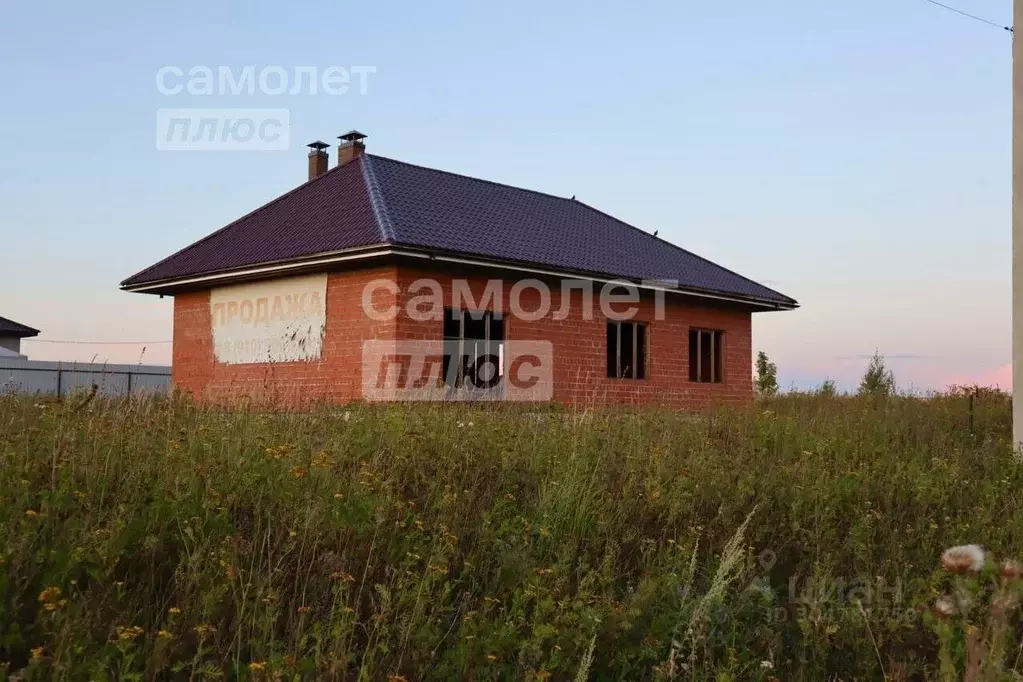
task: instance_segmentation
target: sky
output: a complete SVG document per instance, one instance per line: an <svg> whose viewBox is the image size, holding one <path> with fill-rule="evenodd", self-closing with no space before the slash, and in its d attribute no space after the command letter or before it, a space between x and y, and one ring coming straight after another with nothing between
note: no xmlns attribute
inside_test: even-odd
<svg viewBox="0 0 1023 682"><path fill-rule="evenodd" d="M799 311L754 315L754 346L777 362L782 387L811 387L830 377L852 389L874 350L884 353L901 388L930 391L956 382L1011 386L1011 36L920 0L893 0L696 3L521 0L515 3L417 2L73 2L6 0L0 8L0 132L0 314L43 330L22 346L32 359L171 362L172 300L119 291L118 282L306 180L306 142L360 129L372 153L578 199L800 300ZM159 151L154 139L158 108L288 108L291 148L279 151ZM282 66L293 79L296 67L370 66L364 93L354 87L344 94L162 94L156 76L162 67L244 70ZM1010 0L954 0L957 7L1000 23L1011 22Z"/></svg>

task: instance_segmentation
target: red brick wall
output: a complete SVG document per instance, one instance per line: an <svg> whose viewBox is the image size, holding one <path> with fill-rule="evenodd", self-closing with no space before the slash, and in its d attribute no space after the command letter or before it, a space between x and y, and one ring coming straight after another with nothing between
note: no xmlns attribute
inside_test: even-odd
<svg viewBox="0 0 1023 682"><path fill-rule="evenodd" d="M581 292L574 291L567 319L554 319L553 312L562 309L560 284L551 282L552 313L537 321L527 321L510 314L510 291L515 280L504 280L501 306L505 314L506 339L551 341L553 347L554 401L569 405L643 404L697 410L714 406L746 403L753 397L752 376L751 314L745 310L710 306L672 296L666 298L665 319L656 321L653 297L642 299L636 319L648 324L646 380L610 379L606 377L606 320L599 307L599 286L594 295L593 312L585 319ZM441 339L442 321L414 321L404 312L412 282L425 277L441 283L447 307L453 304L452 279L467 279L476 301L480 301L488 276L479 272L453 276L447 272L402 264L354 272L332 273L328 276L326 304L327 320L321 361L242 365L224 365L214 361L208 291L176 295L174 318L173 381L178 388L214 401L246 395L256 400L293 403L315 400L351 401L362 398L361 358L362 342L369 339ZM724 330L724 381L720 384L695 384L688 379L688 332L690 327ZM363 288L369 281L382 278L396 280L401 288L398 320L376 322L365 315L361 306ZM539 307L539 293L529 288L521 299L525 310ZM386 309L395 298L381 289L374 298L377 309ZM629 304L617 304L620 311Z"/></svg>
<svg viewBox="0 0 1023 682"><path fill-rule="evenodd" d="M319 361L264 364L221 364L214 360L209 290L175 295L174 316L172 381L175 387L201 398L220 401L246 396L256 401L294 404L320 400L347 401L359 399L362 394L361 358L363 341L372 338L385 339L394 338L395 321L373 321L362 310L363 286L375 278L396 279L396 268L391 266L351 272L330 273L327 280L325 329L322 356ZM394 295L379 289L374 295L374 305L383 311L393 303Z"/></svg>
<svg viewBox="0 0 1023 682"><path fill-rule="evenodd" d="M504 280L502 306L505 316L505 334L507 339L550 341L553 346L554 401L577 406L618 404L661 405L674 408L698 410L720 405L738 405L746 403L753 398L752 370L751 313L744 310L702 305L666 295L664 320L655 320L655 303L652 295L636 304L639 311L634 320L648 323L647 360L647 379L611 379L606 376L606 319L602 314L599 301L600 285L595 285L592 313L585 319L582 293L574 290L568 316L562 320L554 319L554 312L562 309L561 286L551 281L551 313L538 321L526 321L510 314L510 292L515 280ZM688 359L688 332L691 326L724 331L724 377L720 385L689 382ZM487 274L453 275L444 271L401 265L397 276L404 300L398 302L403 312L410 295L407 291L416 279L424 278L437 280L443 288L446 306L453 305L452 279L467 279L476 302L481 304ZM397 321L398 338L441 338L442 322L412 320L404 311ZM529 313L540 307L540 295L535 289L525 289L520 304ZM617 303L613 309L622 311L631 306L626 303Z"/></svg>

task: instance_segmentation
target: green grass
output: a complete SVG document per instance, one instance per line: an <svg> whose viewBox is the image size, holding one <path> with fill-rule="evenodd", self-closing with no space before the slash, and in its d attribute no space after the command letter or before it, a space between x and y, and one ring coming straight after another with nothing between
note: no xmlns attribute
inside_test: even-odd
<svg viewBox="0 0 1023 682"><path fill-rule="evenodd" d="M938 640L920 612L951 584L937 562L944 547L975 541L1000 556L1023 556L1022 469L1010 452L1008 398L987 394L975 404L972 431L965 397L897 398L882 402L797 395L777 398L750 410L701 418L673 413L419 406L354 406L303 412L223 411L182 400L41 402L31 398L0 399L0 679L48 680L215 679L475 679L728 680L931 679L939 675ZM1018 636L1007 659L1018 663Z"/></svg>

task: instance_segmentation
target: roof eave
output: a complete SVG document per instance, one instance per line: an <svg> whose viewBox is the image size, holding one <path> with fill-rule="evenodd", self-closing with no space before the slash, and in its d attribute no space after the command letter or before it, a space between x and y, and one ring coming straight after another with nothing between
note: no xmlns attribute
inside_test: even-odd
<svg viewBox="0 0 1023 682"><path fill-rule="evenodd" d="M232 270L121 285L122 290L135 293L168 294L202 285L214 286L294 272L351 261L391 256L401 256L544 275L553 277L585 279L597 282L628 281L642 289L655 290L751 306L765 311L797 309L799 303L792 299L783 301L733 293L674 286L663 280L660 285L657 280L636 280L610 274L567 270L529 263L491 259L416 247L397 246L379 244L369 247L317 255L300 259L257 264Z"/></svg>
<svg viewBox="0 0 1023 682"><path fill-rule="evenodd" d="M321 253L294 259L263 262L225 270L137 282L132 282L130 278L121 282L119 286L121 290L133 293L172 294L185 288L193 288L197 285L208 284L212 286L259 278L265 275L298 271L350 260L372 258L389 254L389 245L381 243L355 248Z"/></svg>
<svg viewBox="0 0 1023 682"><path fill-rule="evenodd" d="M668 280L639 280L612 274L553 268L544 265L506 260L499 260L454 253L447 253L431 249L397 246L394 251L395 255L428 258L433 260L524 272L562 278L574 278L602 282L619 281L632 283L641 289L656 290L759 307L765 310L791 310L799 307L799 303L793 299L781 300L768 299L735 293L714 291L689 287L673 286Z"/></svg>

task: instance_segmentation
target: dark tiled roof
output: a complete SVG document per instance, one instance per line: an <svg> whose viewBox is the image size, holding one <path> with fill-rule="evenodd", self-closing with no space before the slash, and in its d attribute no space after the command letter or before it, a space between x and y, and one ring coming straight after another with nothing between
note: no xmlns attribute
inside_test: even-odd
<svg viewBox="0 0 1023 682"><path fill-rule="evenodd" d="M636 279L677 280L681 288L735 296L791 306L796 301L588 206L582 202L418 166L373 155L365 155L302 186L121 283L126 286L206 274L259 264L378 244L405 246L531 265L572 272Z"/></svg>
<svg viewBox="0 0 1023 682"><path fill-rule="evenodd" d="M0 335L6 336L27 337L32 337L39 334L39 330L33 328L0 316Z"/></svg>
<svg viewBox="0 0 1023 682"><path fill-rule="evenodd" d="M206 274L263 263L286 260L382 242L380 233L359 164L352 163L334 170L300 186L206 237L125 280L121 285L127 285Z"/></svg>

